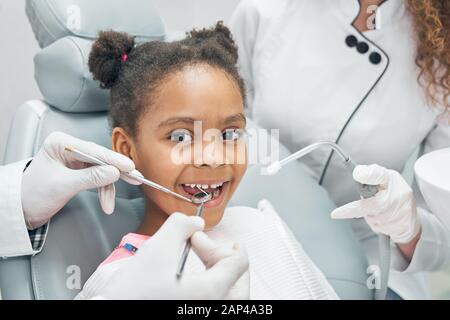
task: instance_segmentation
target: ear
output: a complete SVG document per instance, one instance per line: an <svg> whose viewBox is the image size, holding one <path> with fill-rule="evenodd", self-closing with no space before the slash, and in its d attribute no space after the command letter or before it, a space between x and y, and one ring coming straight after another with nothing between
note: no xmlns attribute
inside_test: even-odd
<svg viewBox="0 0 450 320"><path fill-rule="evenodd" d="M115 127L112 132L112 147L113 151L120 153L126 156L132 160L133 160L135 153L135 147L133 139L128 134L123 128L119 127Z"/></svg>

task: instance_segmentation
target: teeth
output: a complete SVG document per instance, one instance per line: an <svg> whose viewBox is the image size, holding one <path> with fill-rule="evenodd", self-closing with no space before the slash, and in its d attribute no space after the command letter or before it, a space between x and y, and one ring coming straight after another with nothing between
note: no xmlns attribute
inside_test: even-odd
<svg viewBox="0 0 450 320"><path fill-rule="evenodd" d="M183 185L188 186L192 188L196 188L207 189L211 188L215 189L222 186L224 182L220 182L220 183L208 185L206 184L185 184Z"/></svg>

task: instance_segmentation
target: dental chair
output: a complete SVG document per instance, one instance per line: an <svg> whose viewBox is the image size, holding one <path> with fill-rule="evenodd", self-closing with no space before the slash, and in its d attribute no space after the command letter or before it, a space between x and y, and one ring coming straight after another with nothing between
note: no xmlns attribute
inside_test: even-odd
<svg viewBox="0 0 450 320"><path fill-rule="evenodd" d="M37 39L42 49L35 57L35 77L44 100L34 100L26 102L17 109L9 134L4 161L5 164L31 157L38 151L46 137L53 132L62 131L77 137L110 147L110 131L107 118L109 104L108 91L100 89L97 83L93 81L87 67L87 59L92 42L99 30L110 29L128 32L136 36L138 41L164 40L171 36L165 33L162 20L150 0L27 0L26 11ZM83 284L120 241L123 235L136 229L142 219L144 200L139 188L120 181L116 184L117 196L115 213L109 216L102 213L95 190L82 192L70 201L51 221L43 250L35 256L19 257L0 260L0 286L3 299L72 299L80 290ZM329 214L335 207L327 194L307 173L299 162L282 169L276 176L260 176L260 165L250 165L248 171L230 204L256 207L258 200L267 198L286 222L312 259L322 271L342 299L373 299L373 291L367 288L367 261L352 231L348 221L332 221ZM289 152L281 145L280 158ZM258 128L257 124L249 121L249 128Z"/></svg>

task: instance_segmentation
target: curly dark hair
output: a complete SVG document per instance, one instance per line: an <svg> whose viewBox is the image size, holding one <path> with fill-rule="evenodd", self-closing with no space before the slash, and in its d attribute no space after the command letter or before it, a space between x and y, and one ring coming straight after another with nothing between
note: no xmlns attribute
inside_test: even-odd
<svg viewBox="0 0 450 320"><path fill-rule="evenodd" d="M424 87L427 98L433 105L443 107L443 115L450 115L450 20L450 1L438 0L409 0L406 2L408 10L412 16L417 40L416 64L420 67L419 81Z"/></svg>
<svg viewBox="0 0 450 320"><path fill-rule="evenodd" d="M194 30L187 33L184 39L172 42L154 41L140 44L136 44L134 38L127 33L111 31L101 31L98 38L93 45L89 58L89 67L95 79L99 81L102 88L111 89L111 102L109 116L112 127L121 127L134 137L136 137L139 118L154 102L158 87L167 76L188 66L199 64L206 64L220 69L227 73L238 85L243 101L245 101L245 89L244 82L240 76L237 67L238 51L229 29L220 21L213 27L208 29Z"/></svg>

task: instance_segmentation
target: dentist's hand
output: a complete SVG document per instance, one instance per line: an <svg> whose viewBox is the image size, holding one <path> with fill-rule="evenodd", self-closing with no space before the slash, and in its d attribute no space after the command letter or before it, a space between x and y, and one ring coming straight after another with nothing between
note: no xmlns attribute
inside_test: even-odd
<svg viewBox="0 0 450 320"><path fill-rule="evenodd" d="M193 250L202 261L207 269L214 267L216 270L217 277L227 277L231 276L238 279L231 288L227 284L228 293L222 297L218 297L228 300L248 300L250 295L250 277L248 269L239 278L239 274L230 274L230 272L236 272L235 268L239 265L244 266L248 266L245 249L240 245L236 243L223 243L220 245L213 241L203 232L196 232L191 238ZM241 260L238 264L234 265L237 261L233 260L238 258ZM221 265L222 270L216 268ZM235 259L230 259L228 258L235 256ZM214 296L208 298L213 300Z"/></svg>
<svg viewBox="0 0 450 320"><path fill-rule="evenodd" d="M230 290L248 269L248 261L245 251L237 245L232 248L218 246L203 233L197 233L204 229L204 220L199 217L190 217L180 213L174 213L167 220L157 233L144 243L134 256L113 262L100 267L84 285L83 290L77 298L85 299L221 299L228 296ZM206 266L206 270L202 272L190 273L186 270L179 280L176 276L176 271L184 244L192 236L192 247Z"/></svg>
<svg viewBox="0 0 450 320"><path fill-rule="evenodd" d="M366 221L373 231L379 233L389 235L394 242L400 244L404 244L409 242L415 238L420 232L420 224L417 218L417 211L412 189L410 187L398 172L381 167L377 165L359 165L354 169L353 176L356 181L363 184L378 185L379 191L374 197L360 200L352 202L334 210L331 214L332 218L339 219L364 217Z"/></svg>
<svg viewBox="0 0 450 320"><path fill-rule="evenodd" d="M26 222L29 229L33 229L42 226L74 196L81 191L94 188L99 188L99 198L103 211L109 214L113 212L115 204L115 189L113 183L119 179L121 171L130 172L135 169L135 165L129 158L94 143L80 140L59 131L48 136L44 143L42 148L36 155L29 166L23 174L22 183L22 205ZM73 153L65 151L65 147L73 147L85 153L98 158L111 165L107 166L94 166L76 157ZM127 181L135 184L137 182Z"/></svg>

